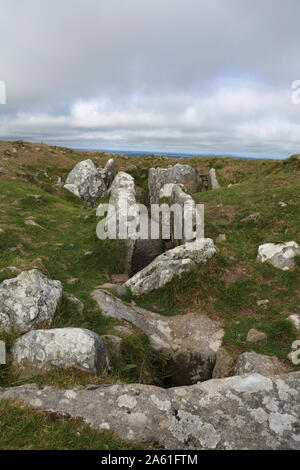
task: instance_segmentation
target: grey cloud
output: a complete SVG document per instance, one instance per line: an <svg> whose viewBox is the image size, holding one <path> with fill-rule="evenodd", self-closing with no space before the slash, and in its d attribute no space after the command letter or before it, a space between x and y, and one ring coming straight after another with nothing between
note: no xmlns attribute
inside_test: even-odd
<svg viewBox="0 0 300 470"><path fill-rule="evenodd" d="M300 106L291 105L291 82L300 78L298 62L300 4L298 0L266 0L262 2L258 0L115 0L44 0L2 0L0 8L0 79L7 83L7 105L0 107L0 138L16 137L90 147L192 151L196 152L283 155L299 151L300 137Z"/></svg>

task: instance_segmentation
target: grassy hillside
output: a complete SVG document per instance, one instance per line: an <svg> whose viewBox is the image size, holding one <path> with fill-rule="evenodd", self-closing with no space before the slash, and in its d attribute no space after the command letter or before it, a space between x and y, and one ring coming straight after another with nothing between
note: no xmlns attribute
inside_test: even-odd
<svg viewBox="0 0 300 470"><path fill-rule="evenodd" d="M256 260L258 246L263 243L294 240L300 243L300 160L298 155L284 161L253 160L224 158L193 158L181 160L155 156L130 158L119 155L115 157L117 171L125 169L135 177L137 185L146 189L148 169L153 166L165 167L179 162L188 163L203 174L212 166L216 169L221 189L192 195L196 201L205 204L205 236L215 239L219 234L226 234L226 242L218 243L219 253L204 266L200 266L162 289L140 298L125 297L125 301L131 301L165 315L182 314L189 311L206 314L222 322L226 330L225 341L228 350L236 357L242 352L247 350L276 355L284 361L298 332L286 320L287 316L300 312L300 259L296 259L296 268L290 272L283 272L267 264L258 264ZM82 202L58 184L79 161L90 158L100 167L106 162L110 155L100 152L80 152L62 148L19 142L0 142L0 281L17 275L6 267L16 267L23 270L35 267L53 279L57 279L64 283L66 291L72 293L85 304L84 315L79 315L73 304L65 298L55 319L54 327L74 326L88 328L100 334L118 334L113 326L120 322L102 317L90 294L95 287L109 281L111 274L124 272L124 245L117 241L101 241L97 239L95 210L86 208ZM151 351L147 337L124 322L135 333L124 338L120 357L113 357L113 372L97 377L86 375L73 371L58 371L41 378L32 378L36 382L66 386L76 384L125 381L161 384L166 376L167 358L159 358ZM248 331L252 326L268 333L268 343L247 344L245 340ZM9 364L0 368L0 386L23 384L13 373ZM16 416L23 411L2 403L1 412L4 416L8 409ZM7 341L8 351L16 335L0 333L0 339ZM260 212L260 219L244 220L253 212ZM269 299L269 304L258 306L257 300ZM78 278L80 282L68 285L70 278ZM33 448L38 448L52 445L36 443ZM28 225L29 220L39 225ZM288 368L297 369L287 362ZM69 449L78 444L70 443ZM35 420L33 413L28 419Z"/></svg>

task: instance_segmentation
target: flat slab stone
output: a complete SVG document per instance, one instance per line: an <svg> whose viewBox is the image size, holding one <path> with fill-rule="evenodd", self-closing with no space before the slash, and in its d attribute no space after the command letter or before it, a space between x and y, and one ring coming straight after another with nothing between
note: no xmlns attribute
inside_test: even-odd
<svg viewBox="0 0 300 470"><path fill-rule="evenodd" d="M12 388L0 388L0 399L14 399L32 408L56 413L75 418L80 418L94 429L113 431L119 438L134 442L145 443L155 443L163 448L172 450L206 450L210 449L227 450L271 450L300 449L299 430L299 417L300 409L299 398L300 372L270 378L255 374L212 380L197 385L167 389L152 386L137 384L93 385L66 390L48 386L41 388L33 384Z"/></svg>
<svg viewBox="0 0 300 470"><path fill-rule="evenodd" d="M124 285L135 295L139 296L150 292L164 286L172 280L175 276L179 276L188 271L198 264L204 263L211 258L217 253L217 249L214 244L213 240L206 238L198 239L192 242L188 242L169 250L158 256L147 266L129 279Z"/></svg>
<svg viewBox="0 0 300 470"><path fill-rule="evenodd" d="M162 355L169 354L171 357L172 379L172 383L177 385L190 384L209 379L212 375L212 371L214 367L216 359L216 354L221 346L224 332L220 325L206 316L192 313L170 317L163 316L153 312L134 306L127 305L107 291L101 290L96 290L91 294L101 309L103 315L110 317L128 321L144 332L148 337L151 345L153 349Z"/></svg>

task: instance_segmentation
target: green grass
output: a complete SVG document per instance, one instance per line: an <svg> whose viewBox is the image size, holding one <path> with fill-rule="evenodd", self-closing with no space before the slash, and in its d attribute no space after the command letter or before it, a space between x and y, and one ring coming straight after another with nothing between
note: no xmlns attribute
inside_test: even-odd
<svg viewBox="0 0 300 470"><path fill-rule="evenodd" d="M78 327L87 328L100 335L107 334L121 335L113 328L118 322L103 316L90 294L96 286L106 283L110 274L124 272L125 247L122 241L114 240L99 240L96 235L96 225L98 221L95 209L87 209L81 201L64 189L57 190L57 194L52 194L29 183L14 181L0 180L0 194L6 195L0 199L1 228L5 231L0 236L0 281L16 276L4 267L15 266L23 270L36 268L51 278L60 280L64 285L66 291L73 294L85 304L84 315L79 315L77 309L72 302L64 298L59 307L52 327ZM162 383L159 378L161 365L151 349L147 338L137 332L132 339L124 339L121 357L113 361L113 370L111 375L97 378L98 382L109 381L139 381L147 383ZM8 385L18 383L9 366L0 366L0 385ZM70 377L74 379L74 383L86 383L86 376L65 373L65 383L72 384ZM62 376L58 373L43 379L48 383L63 384ZM6 340L8 352L16 335L6 335L0 332L0 338ZM31 216L42 228L26 225L25 220ZM67 280L74 277L80 280L78 284L68 285ZM36 202L31 194L41 195L41 202ZM91 376L87 376L91 382L96 379ZM92 255L84 255L91 250Z"/></svg>
<svg viewBox="0 0 300 470"><path fill-rule="evenodd" d="M141 450L143 447L130 443L125 442L117 438L110 431L98 431L92 429L81 421L60 417L52 413L47 414L40 411L31 410L11 401L2 400L0 403L0 450L110 450Z"/></svg>
<svg viewBox="0 0 300 470"><path fill-rule="evenodd" d="M226 241L218 244L219 253L204 266L200 266L176 279L163 288L138 298L128 294L124 297L125 301L135 300L138 305L165 315L183 314L189 311L204 313L221 321L226 329L225 345L237 355L246 350L252 349L285 358L297 333L285 320L290 315L300 311L300 261L296 259L296 268L290 272L283 272L267 264L258 264L256 260L258 245L268 242L299 241L300 225L300 177L299 157L295 156L285 161L249 160L206 158L178 160L147 157L127 158L116 156L117 170L128 171L147 195L148 169L153 166L165 167L175 163L188 163L204 174L212 166L216 168L221 189L192 195L197 202L205 204L205 235L214 239L221 233L226 233ZM85 158L91 158L100 166L109 156L96 152L77 152L44 146L36 153L32 144L19 142L21 157L1 162L9 173L0 178L0 226L4 231L0 236L0 281L16 276L4 267L16 266L22 269L37 268L53 279L59 279L65 285L65 290L73 294L85 304L84 314L80 315L72 303L65 299L61 302L53 327L77 326L90 329L101 335L108 334L120 335L113 327L119 322L102 316L90 294L95 287L109 281L109 274L124 272L124 243L110 240L101 241L97 238L95 209L89 209L77 198L63 188L54 188L58 177L64 178L74 165ZM136 330L133 336L124 339L120 357L113 358L113 373L96 378L73 371L55 371L47 376L33 380L65 386L90 381L162 383L166 374L165 359L154 356L146 337ZM261 329L270 335L265 345L248 345L245 340L247 332L252 326ZM9 366L0 366L0 384L6 385L18 383ZM253 212L260 212L261 218L254 221L242 221ZM0 335L10 348L16 335ZM31 216L42 228L26 225L25 220ZM256 300L269 299L269 304L258 308ZM81 280L78 284L68 285L67 280L75 277ZM41 195L41 202L35 202L32 194ZM279 207L280 200L288 203L286 208ZM108 202L107 196L100 202ZM89 250L94 254L85 256Z"/></svg>

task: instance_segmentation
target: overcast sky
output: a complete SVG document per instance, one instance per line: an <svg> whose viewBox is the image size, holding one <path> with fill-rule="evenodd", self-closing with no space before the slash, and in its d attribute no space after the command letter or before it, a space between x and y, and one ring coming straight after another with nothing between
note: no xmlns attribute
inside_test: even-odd
<svg viewBox="0 0 300 470"><path fill-rule="evenodd" d="M172 151L217 154L286 156L300 152L300 105L292 104L292 82L300 79L300 0L42 0L0 0L0 80L5 81L7 92L6 105L0 105L0 139L22 139L89 148Z"/></svg>

